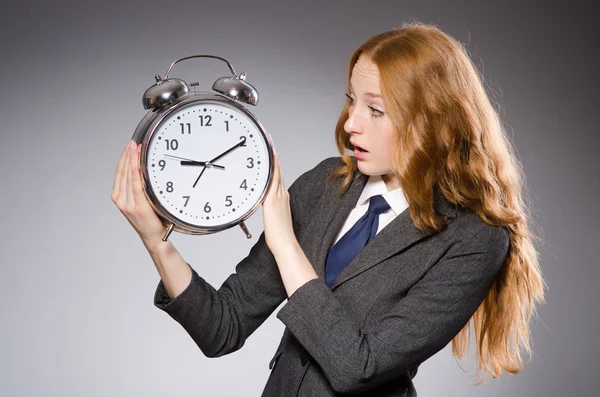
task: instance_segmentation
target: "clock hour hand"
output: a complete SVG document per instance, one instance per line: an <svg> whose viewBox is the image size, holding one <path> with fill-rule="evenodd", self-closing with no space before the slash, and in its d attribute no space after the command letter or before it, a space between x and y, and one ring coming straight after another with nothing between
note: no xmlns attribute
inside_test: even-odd
<svg viewBox="0 0 600 397"><path fill-rule="evenodd" d="M175 159L184 160L179 163L183 165L205 166L206 162L192 160L192 159L185 158L166 154L163 156ZM223 169L224 171L225 167L224 166L213 164L211 164L211 166L216 168Z"/></svg>
<svg viewBox="0 0 600 397"><path fill-rule="evenodd" d="M189 160L187 161L183 160L185 161L180 161L181 166L182 165L191 166L206 166L209 168L215 167L216 168L223 169L224 171L225 167L223 166L217 165L210 163L210 166L207 165L207 162L197 161Z"/></svg>

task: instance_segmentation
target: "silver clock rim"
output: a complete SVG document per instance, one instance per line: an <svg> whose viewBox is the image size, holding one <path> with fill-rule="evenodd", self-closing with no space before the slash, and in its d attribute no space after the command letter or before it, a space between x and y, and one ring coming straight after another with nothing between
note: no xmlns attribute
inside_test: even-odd
<svg viewBox="0 0 600 397"><path fill-rule="evenodd" d="M273 144L272 138L259 120L246 108L223 95L201 92L184 98L171 106L155 111L150 111L139 124L132 139L142 146L141 151L140 166L143 178L144 192L150 204L157 214L166 221L174 225L173 230L186 234L199 235L210 234L226 230L236 226L254 214L263 203L267 195L272 182L274 165ZM251 208L235 220L217 226L209 227L195 225L182 220L175 216L163 206L151 187L149 172L146 165L147 161L149 144L158 128L167 117L175 111L195 103L211 103L211 102L234 107L248 117L257 127L267 144L269 163L267 181L259 198Z"/></svg>

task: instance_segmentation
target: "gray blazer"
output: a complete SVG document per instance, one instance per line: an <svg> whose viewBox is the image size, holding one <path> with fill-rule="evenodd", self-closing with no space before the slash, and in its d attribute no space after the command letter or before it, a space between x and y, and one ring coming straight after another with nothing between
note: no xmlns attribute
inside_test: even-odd
<svg viewBox="0 0 600 397"><path fill-rule="evenodd" d="M509 235L505 229L488 225L472 210L454 207L439 194L434 201L436 212L448 220L446 228L438 233L421 232L414 226L407 209L381 230L339 275L331 289L324 282L326 256L345 220L356 203L369 177L357 171L351 184L340 198L336 197L337 183L328 182L328 174L342 162L340 157L330 157L299 177L289 188L294 231L299 242L319 277L306 283L293 294L276 315L287 327L269 365L271 372L262 396L334 396L347 393L369 396L417 396L412 381L420 364L447 345L468 321L486 296L506 258L509 246ZM170 300L160 281L156 291L154 304L180 323L207 357L218 357L241 349L245 341L287 297L274 257L266 244L263 232L255 245L217 291L194 271L190 285L175 299Z"/></svg>

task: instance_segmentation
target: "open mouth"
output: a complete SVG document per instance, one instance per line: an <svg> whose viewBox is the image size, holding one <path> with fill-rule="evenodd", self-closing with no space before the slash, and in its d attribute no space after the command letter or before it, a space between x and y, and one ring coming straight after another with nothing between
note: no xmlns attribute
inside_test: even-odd
<svg viewBox="0 0 600 397"><path fill-rule="evenodd" d="M354 145L355 149L356 149L361 152L369 152L360 147L356 145Z"/></svg>

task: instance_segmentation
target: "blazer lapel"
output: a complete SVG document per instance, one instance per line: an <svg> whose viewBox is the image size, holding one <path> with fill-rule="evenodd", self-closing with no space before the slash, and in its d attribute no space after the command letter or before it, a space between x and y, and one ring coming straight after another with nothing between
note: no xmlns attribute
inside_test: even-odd
<svg viewBox="0 0 600 397"><path fill-rule="evenodd" d="M432 233L421 231L415 227L410 216L408 207L390 223L386 226L359 252L342 272L338 276L332 286L332 290L349 279L363 272L421 240Z"/></svg>
<svg viewBox="0 0 600 397"><path fill-rule="evenodd" d="M316 243L316 252L313 254L317 261L315 265L317 274L321 279L325 280L325 261L328 253L338 232L340 231L349 214L356 205L356 203L368 179L368 175L363 174L358 171L350 185L340 197L335 196L329 200L324 200L323 206L319 212L321 219L317 220L313 236L322 236L322 239ZM332 196L337 192L338 186L334 184L328 188L333 190Z"/></svg>
<svg viewBox="0 0 600 397"><path fill-rule="evenodd" d="M421 231L415 227L407 208L377 234L357 255L339 275L334 282L332 290L344 282L361 273L414 244L433 233ZM354 207L369 177L357 171L356 176L341 197L336 196L332 199L325 201L319 213L322 218L317 220L313 236L322 236L322 240L317 242L315 255L316 261L315 265L317 274L321 279L325 280L325 267L327 255L337 234L344 224L349 214ZM435 209L440 215L450 218L456 216L455 208L436 191L434 203ZM331 186L335 193L338 186Z"/></svg>

